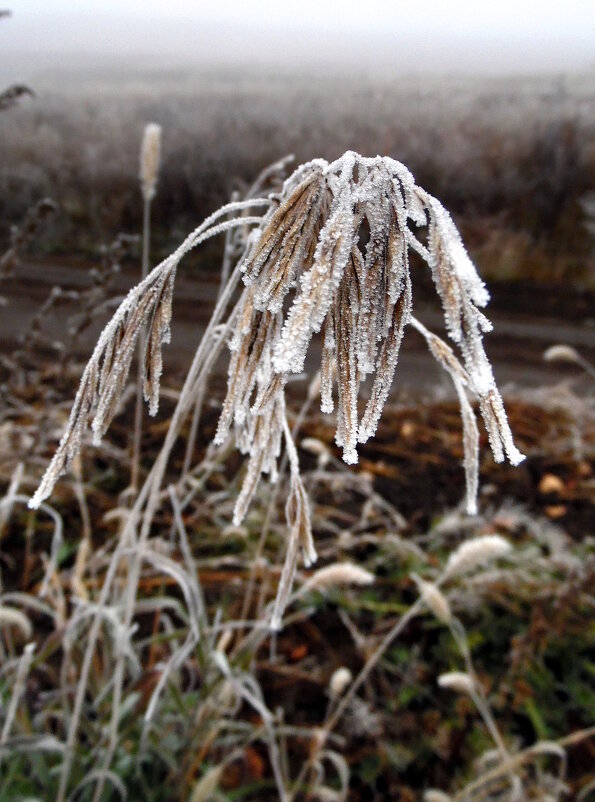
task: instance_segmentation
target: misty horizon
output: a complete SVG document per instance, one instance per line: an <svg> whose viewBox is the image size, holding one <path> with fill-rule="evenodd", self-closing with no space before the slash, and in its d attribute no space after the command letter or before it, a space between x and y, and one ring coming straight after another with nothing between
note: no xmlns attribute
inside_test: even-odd
<svg viewBox="0 0 595 802"><path fill-rule="evenodd" d="M416 17L405 17L402 23L390 16L383 27L382 20L372 14L368 19L340 20L335 25L323 16L317 23L305 14L303 19L267 19L255 13L252 19L234 14L217 18L213 7L183 14L174 2L171 14L157 15L150 3L145 14L135 13L134 4L119 14L107 4L100 13L61 11L58 3L54 14L14 9L14 15L0 24L0 43L3 55L0 72L3 79L31 80L47 70L87 72L113 68L131 71L180 69L231 68L273 69L282 72L308 73L322 67L327 70L356 69L360 72L387 76L387 70L407 73L501 75L543 73L585 72L595 69L592 31L569 13L557 32L551 24L532 27L525 23L509 29L463 15L458 26L455 19L430 20L425 28Z"/></svg>

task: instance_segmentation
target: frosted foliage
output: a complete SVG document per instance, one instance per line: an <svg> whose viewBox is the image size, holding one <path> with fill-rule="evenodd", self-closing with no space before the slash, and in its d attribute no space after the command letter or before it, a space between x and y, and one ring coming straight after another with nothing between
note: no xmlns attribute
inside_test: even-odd
<svg viewBox="0 0 595 802"><path fill-rule="evenodd" d="M364 158L350 151L334 163L317 160L301 166L288 178L244 268L245 289L237 329L232 340L227 392L216 438L221 443L233 426L237 446L250 457L245 483L236 508L236 521L245 513L246 499L254 493L259 473L272 471L280 441L277 398L283 395L289 374L302 372L313 335L321 331L322 358L320 377L321 410L336 413L336 443L342 448L344 462L357 463L357 447L375 434L395 374L401 342L407 325L412 324L423 334L434 357L451 376L461 405L467 490L466 509L473 514L477 509L479 433L468 394L477 396L496 461L507 457L514 465L523 458L515 446L481 338L492 326L480 310L490 298L468 255L450 215L437 200L416 185L410 172L401 164L389 158ZM448 334L460 351L461 361L444 341L429 332L412 315L412 289L409 261L410 248L419 253L429 266L443 307ZM369 400L360 410L360 386L367 376L372 376ZM262 429L254 420L259 417L269 434L267 455L262 454ZM427 245L422 244L413 231L427 226ZM360 243L362 230L369 234L366 245Z"/></svg>
<svg viewBox="0 0 595 802"><path fill-rule="evenodd" d="M280 455L284 449L290 465L290 490L285 512L291 534L272 621L279 626L291 588L299 552L308 564L315 559L307 497L299 475L298 457L287 424L284 389L291 374L302 372L312 337L319 332L323 343L319 385L322 411L336 413L336 439L346 463L357 463L359 446L375 434L396 371L400 347L407 325L413 325L425 338L431 352L452 379L461 405L468 511L476 512L479 440L476 417L467 395L477 397L495 459L517 463L524 458L515 445L481 337L492 327L480 310L489 298L448 213L437 200L415 184L412 174L401 164L387 157L364 158L350 151L332 164L320 159L301 165L285 182L280 192L227 204L208 218L128 295L102 333L81 380L64 437L30 505L37 506L49 495L58 477L79 450L89 422L97 443L117 411L141 330L148 325L144 356L144 393L152 415L157 411L162 368L161 345L169 340L172 296L177 266L184 254L208 238L236 227L241 231L245 249L212 318L220 322L240 274L246 284L228 322L232 329L227 389L214 442L223 443L229 436L248 458L243 484L235 505L234 523L241 523L264 473L275 483ZM413 317L409 251L414 250L429 267L443 307L447 331L461 357ZM360 388L368 376L372 385L367 403L360 403ZM427 244L421 243L414 231L427 228ZM249 216L248 210L265 206L263 215Z"/></svg>
<svg viewBox="0 0 595 802"><path fill-rule="evenodd" d="M246 284L228 320L230 356L227 389L214 441L221 444L232 436L238 449L247 456L247 466L234 511L234 524L243 520L264 473L276 483L280 456L284 450L291 471L286 513L289 539L271 624L279 628L291 591L299 554L307 566L316 560L307 495L300 477L297 452L286 419L285 388L291 374L302 372L312 337L321 332L322 360L318 382L323 413L336 412L336 441L346 463L357 463L359 446L375 434L396 371L401 343L408 324L423 335L431 352L452 379L461 405L468 512L477 510L479 439L476 417L467 395L477 397L495 459L518 463L524 458L515 445L481 337L492 327L480 310L489 298L450 217L438 201L418 186L405 166L389 158L364 158L350 151L332 164L320 159L300 165L277 192L227 204L204 221L125 298L105 328L84 371L64 435L30 505L38 508L79 449L89 425L98 443L117 412L142 329L148 327L142 356L144 396L153 415L158 409L163 343L168 342L172 298L177 266L184 255L210 237L236 228L244 250L222 294L198 351L174 416L177 427L190 407L189 397L208 373L209 353L216 345L215 330L225 314L240 276ZM448 335L460 352L460 356L413 317L409 254L412 249L428 264L443 307ZM149 521L177 430L172 424L163 452L145 486L150 492L146 515ZM361 386L369 377L371 390L366 404L360 403ZM426 245L414 234L419 227L427 230ZM264 207L262 215L252 211Z"/></svg>

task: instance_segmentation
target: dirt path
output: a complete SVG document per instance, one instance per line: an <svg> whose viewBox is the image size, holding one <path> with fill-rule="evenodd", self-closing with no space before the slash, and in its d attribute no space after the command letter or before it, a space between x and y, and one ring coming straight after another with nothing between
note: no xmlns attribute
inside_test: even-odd
<svg viewBox="0 0 595 802"><path fill-rule="evenodd" d="M544 363L542 356L544 350L555 342L575 346L586 357L595 363L595 320L585 315L585 306L574 315L562 318L535 313L545 305L535 296L533 307L520 314L508 312L501 303L492 305L488 315L494 324L494 331L486 339L486 348L500 386L512 385L517 389L551 385L563 380L575 380L588 386L588 381L581 376L579 369L572 366ZM16 276L4 282L0 290L6 301L0 312L0 350L6 352L15 348L18 339L53 286L81 289L89 285L87 270L55 264L23 264L18 266ZM166 378L184 370L188 364L205 327L217 293L217 283L210 277L199 280L182 271L177 281L172 329L172 344L165 349ZM416 396L425 395L432 390L451 395L450 383L430 357L420 336L412 330L404 340L395 390ZM65 340L66 319L72 312L72 306L64 306L51 313L43 323L49 340ZM437 305L422 302L416 309L416 315L431 329L438 332L442 329L442 317ZM89 353L106 318L104 317L86 331L76 344L77 356L83 357ZM128 272L118 275L111 293L123 295L135 282L134 273ZM308 369L314 369L319 356L314 348L310 353ZM224 370L224 360L218 370ZM525 306L531 301L523 298Z"/></svg>

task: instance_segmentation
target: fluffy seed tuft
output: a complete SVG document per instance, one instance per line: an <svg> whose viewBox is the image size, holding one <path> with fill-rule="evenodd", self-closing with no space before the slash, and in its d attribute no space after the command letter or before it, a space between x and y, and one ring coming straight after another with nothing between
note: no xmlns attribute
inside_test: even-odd
<svg viewBox="0 0 595 802"><path fill-rule="evenodd" d="M436 789L430 789L425 792L423 798L424 802L451 802L451 797L445 793Z"/></svg>
<svg viewBox="0 0 595 802"><path fill-rule="evenodd" d="M467 674L463 672L456 672L450 672L440 675L438 679L438 685L442 688L448 689L462 694L473 695L475 692L475 686L471 677Z"/></svg>
<svg viewBox="0 0 595 802"><path fill-rule="evenodd" d="M372 584L375 578L373 574L362 567L349 562L338 562L319 569L310 576L304 585L304 591L320 590L325 590L334 587L349 585L367 586Z"/></svg>
<svg viewBox="0 0 595 802"><path fill-rule="evenodd" d="M562 361L572 363L576 363L580 361L580 357L577 351L573 347L562 344L558 344L549 347L543 354L543 359L547 362Z"/></svg>
<svg viewBox="0 0 595 802"><path fill-rule="evenodd" d="M438 620L447 625L451 624L452 618L452 613L448 601L444 595L436 585L424 580L416 574L412 572L411 577L415 582L425 603Z"/></svg>
<svg viewBox="0 0 595 802"><path fill-rule="evenodd" d="M346 667L342 666L335 670L331 676L328 687L330 696L335 699L341 696L347 687L351 682L353 677L352 672Z"/></svg>
<svg viewBox="0 0 595 802"><path fill-rule="evenodd" d="M510 543L499 535L484 535L463 542L449 557L446 568L446 574L451 577L466 573L495 560L507 556L511 550Z"/></svg>
<svg viewBox="0 0 595 802"><path fill-rule="evenodd" d="M145 127L141 145L140 158L140 175L141 189L143 197L146 202L150 202L154 196L156 192L161 153L161 138L162 130L161 126L155 123L148 123Z"/></svg>

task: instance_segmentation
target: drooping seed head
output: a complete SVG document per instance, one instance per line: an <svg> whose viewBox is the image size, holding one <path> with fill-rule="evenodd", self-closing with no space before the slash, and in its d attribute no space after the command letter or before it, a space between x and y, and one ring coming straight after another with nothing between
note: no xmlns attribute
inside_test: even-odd
<svg viewBox="0 0 595 802"><path fill-rule="evenodd" d="M580 362L580 356L576 350L572 347L564 344L558 344L549 347L543 354L544 361L549 362L559 361L573 363L575 364Z"/></svg>
<svg viewBox="0 0 595 802"><path fill-rule="evenodd" d="M451 797L445 793L436 789L428 789L424 794L423 798L424 802L452 802Z"/></svg>
<svg viewBox="0 0 595 802"><path fill-rule="evenodd" d="M334 587L349 585L367 586L372 584L375 578L373 574L360 566L349 562L337 562L322 568L313 573L308 579L304 586L304 590L325 590Z"/></svg>
<svg viewBox="0 0 595 802"><path fill-rule="evenodd" d="M24 639L29 640L32 635L32 626L28 617L19 610L11 607L0 605L0 626L13 626L19 629Z"/></svg>

